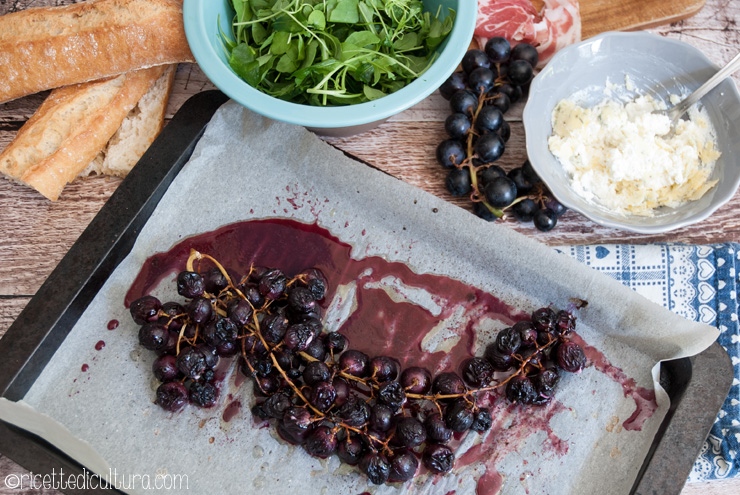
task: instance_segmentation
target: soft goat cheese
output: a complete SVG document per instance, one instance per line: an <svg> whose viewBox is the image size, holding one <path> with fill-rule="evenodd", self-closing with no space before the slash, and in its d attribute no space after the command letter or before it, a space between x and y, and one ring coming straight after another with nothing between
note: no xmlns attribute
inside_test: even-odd
<svg viewBox="0 0 740 495"><path fill-rule="evenodd" d="M651 112L665 108L664 104L648 95L641 95L625 103L606 98L594 107L586 108L569 99L561 100L554 109L552 118L553 134L548 141L549 148L558 159L571 179L572 186L579 195L616 213L652 216L655 209L663 206L674 207L699 198L717 182L709 179L719 154L714 132L704 111L693 109L689 112L690 119L677 121L674 134L670 133L670 121L667 116Z"/></svg>

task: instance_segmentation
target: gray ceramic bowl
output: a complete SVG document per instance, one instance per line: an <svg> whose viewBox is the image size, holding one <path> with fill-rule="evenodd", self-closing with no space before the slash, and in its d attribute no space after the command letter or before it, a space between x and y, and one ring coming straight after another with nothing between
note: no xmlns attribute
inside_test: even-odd
<svg viewBox="0 0 740 495"><path fill-rule="evenodd" d="M523 115L528 155L533 167L561 203L602 225L640 233L660 233L686 226L705 219L734 196L740 182L740 96L733 80L726 80L701 100L700 104L705 108L717 134L718 148L722 155L717 161L712 178L718 179L718 184L699 199L676 208L660 208L653 217L627 216L611 212L599 205L586 201L571 188L569 178L558 160L549 150L547 141L552 132L551 117L554 108L559 101L579 92L578 101L588 106L603 100L606 82L624 87L627 74L639 93L646 93L667 102L667 95L687 93L699 86L719 69L697 49L685 43L644 32L623 33L609 32L561 50L533 80Z"/></svg>
<svg viewBox="0 0 740 495"><path fill-rule="evenodd" d="M297 104L278 99L261 92L240 79L229 66L221 37L224 32L231 36L231 24L234 14L231 0L184 0L183 9L185 33L192 52L199 66L214 85L231 98L251 110L273 119L304 126L320 134L338 136L348 136L372 129L389 118L421 101L437 89L457 67L468 48L475 26L478 5L470 0L422 0L426 11L435 12L441 7L441 15L445 16L450 7L456 12L453 28L445 42L438 49L439 57L421 76L400 90L376 100L348 106L322 107Z"/></svg>

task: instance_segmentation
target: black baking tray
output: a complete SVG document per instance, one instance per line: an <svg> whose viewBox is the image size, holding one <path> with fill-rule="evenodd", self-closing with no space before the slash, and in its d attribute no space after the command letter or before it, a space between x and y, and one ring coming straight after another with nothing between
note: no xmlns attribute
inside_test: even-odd
<svg viewBox="0 0 740 495"><path fill-rule="evenodd" d="M16 402L23 398L109 276L130 251L139 233L167 189L188 159L214 113L228 98L219 91L207 91L193 96L183 105L133 170L117 189L14 322L0 342L0 396ZM631 491L634 495L668 495L680 493L702 446L731 386L733 370L729 356L717 342L697 356L661 363L661 382L671 398L671 407L658 432ZM91 472L39 437L0 421L0 452L38 476L62 469L73 476ZM66 490L68 494L121 493L114 490L102 488L98 490Z"/></svg>

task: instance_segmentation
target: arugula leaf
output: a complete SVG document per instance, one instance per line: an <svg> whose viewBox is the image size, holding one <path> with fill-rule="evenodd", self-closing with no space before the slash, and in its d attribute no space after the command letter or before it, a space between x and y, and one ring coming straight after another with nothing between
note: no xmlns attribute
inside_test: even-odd
<svg viewBox="0 0 740 495"><path fill-rule="evenodd" d="M332 11L329 17L329 21L339 23L357 24L359 21L358 0L338 0L336 7Z"/></svg>
<svg viewBox="0 0 740 495"><path fill-rule="evenodd" d="M233 70L243 79L249 84L256 87L260 81L259 67L259 63L256 59L256 53L254 49L245 43L240 43L232 50L229 62Z"/></svg>

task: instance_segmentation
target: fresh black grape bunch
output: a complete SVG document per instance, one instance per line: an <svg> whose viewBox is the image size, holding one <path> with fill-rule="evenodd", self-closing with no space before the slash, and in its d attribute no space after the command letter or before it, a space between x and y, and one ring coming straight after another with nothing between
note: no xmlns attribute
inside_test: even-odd
<svg viewBox="0 0 740 495"><path fill-rule="evenodd" d="M199 407L213 407L219 399L219 359L238 359L240 372L252 380L256 402L250 409L258 422L269 421L284 441L301 446L308 454L322 459L335 455L343 462L357 466L373 484L404 482L415 477L421 464L435 475L452 471L456 455L451 443L454 435L470 431L484 433L493 426L491 410L478 404L479 394L534 407L550 403L561 372L580 372L587 363L583 349L571 339L577 319L569 312L540 307L527 318L501 331L481 356L469 357L456 370L437 373L415 366L402 367L395 357L384 355L374 356L350 347L347 337L337 332L326 332L321 323L321 304L327 293L327 280L320 271L312 268L290 278L279 269L253 267L240 279L229 273L214 258L192 251L185 270L177 276L177 291L186 301L161 304L157 297L145 296L133 302L129 310L139 327L139 344L157 353L152 372L161 383L154 401L167 411L177 412L189 403Z"/></svg>
<svg viewBox="0 0 740 495"><path fill-rule="evenodd" d="M510 127L504 116L511 106L524 98L538 61L538 53L534 47L523 42L513 47L504 37L492 37L486 44L484 50L470 49L462 59L462 71L453 73L439 88L440 92L449 102L452 113L445 119L445 130L449 137L438 145L436 152L437 161L449 171L445 183L447 190L454 196L471 196L474 212L480 217L493 222L510 210L516 219L523 222L532 222L539 231L548 231L555 227L558 219L565 211L565 207L554 198L528 162L506 173L502 168L493 164L502 156L511 133Z"/></svg>

